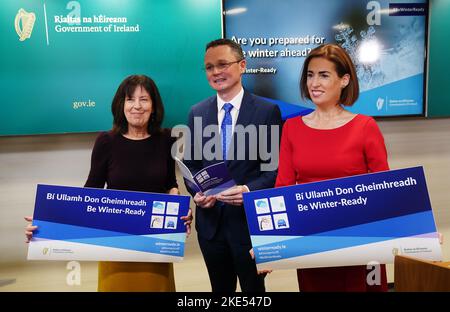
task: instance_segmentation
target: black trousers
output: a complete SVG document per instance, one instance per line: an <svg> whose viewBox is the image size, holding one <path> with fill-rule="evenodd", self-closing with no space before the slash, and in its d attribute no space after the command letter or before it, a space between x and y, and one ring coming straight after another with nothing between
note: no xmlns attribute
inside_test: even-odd
<svg viewBox="0 0 450 312"><path fill-rule="evenodd" d="M249 251L252 247L250 244L244 244L241 242L233 242L226 228L222 225L212 240L208 240L198 235L198 240L207 268L213 293L214 292L236 292L238 278L242 292L265 292L264 278L266 274L258 276L255 262L251 257Z"/></svg>

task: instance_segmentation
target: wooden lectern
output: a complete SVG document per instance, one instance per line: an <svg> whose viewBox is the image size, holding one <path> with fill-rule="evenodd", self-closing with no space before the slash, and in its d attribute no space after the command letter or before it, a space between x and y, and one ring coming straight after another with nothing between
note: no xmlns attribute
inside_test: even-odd
<svg viewBox="0 0 450 312"><path fill-rule="evenodd" d="M439 291L450 291L450 262L440 262L430 261L404 256L399 255L395 256L394 269L394 286L396 292Z"/></svg>

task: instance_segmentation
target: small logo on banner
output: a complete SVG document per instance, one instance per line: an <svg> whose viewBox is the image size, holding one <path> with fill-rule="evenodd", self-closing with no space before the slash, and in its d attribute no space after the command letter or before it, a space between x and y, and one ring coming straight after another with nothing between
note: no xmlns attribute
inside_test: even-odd
<svg viewBox="0 0 450 312"><path fill-rule="evenodd" d="M383 98L378 98L376 104L377 110L381 110L383 108L384 104L384 102L385 102Z"/></svg>
<svg viewBox="0 0 450 312"><path fill-rule="evenodd" d="M179 218L175 217L166 216L165 220L165 224L164 228L167 229L176 229L177 225L177 221L178 219Z"/></svg>
<svg viewBox="0 0 450 312"><path fill-rule="evenodd" d="M273 216L276 230L277 229L285 229L289 228L289 223L288 218L286 213L283 213L279 214L274 214Z"/></svg>
<svg viewBox="0 0 450 312"><path fill-rule="evenodd" d="M273 226L272 220L270 215L265 215L267 216L259 216L258 219L259 228L261 231L272 230L273 230L274 227Z"/></svg>
<svg viewBox="0 0 450 312"><path fill-rule="evenodd" d="M49 254L50 249L46 247L44 247L42 251L42 254L45 255Z"/></svg>
<svg viewBox="0 0 450 312"><path fill-rule="evenodd" d="M151 217L151 221L150 228L155 228L162 229L163 227L163 223L164 217L162 216L154 215Z"/></svg>
<svg viewBox="0 0 450 312"><path fill-rule="evenodd" d="M166 203L161 201L154 201L153 204L152 209L152 213L155 214L164 214L165 212Z"/></svg>
<svg viewBox="0 0 450 312"><path fill-rule="evenodd" d="M268 215L259 216L257 217L258 221L259 229L261 231L271 230L276 229L289 229L289 222L288 218L287 213L279 213L286 211L285 201L283 196L275 196L277 197L266 198L262 198L254 200L255 210L258 215L262 214L266 214Z"/></svg>
<svg viewBox="0 0 450 312"><path fill-rule="evenodd" d="M258 214L263 214L270 213L270 209L268 200L265 198L261 199L254 200L254 202L257 215Z"/></svg>
<svg viewBox="0 0 450 312"><path fill-rule="evenodd" d="M174 202L154 201L152 207L152 213L150 223L150 228L175 230L177 229L178 221L178 217L180 207L180 203Z"/></svg>
<svg viewBox="0 0 450 312"><path fill-rule="evenodd" d="M286 208L284 198L283 196L276 196L278 197L274 197L270 198L271 208L272 208L272 212L277 212L286 211Z"/></svg>
<svg viewBox="0 0 450 312"><path fill-rule="evenodd" d="M397 248L393 248L392 250L392 254L395 256L399 254L399 249Z"/></svg>
<svg viewBox="0 0 450 312"><path fill-rule="evenodd" d="M31 12L26 12L22 7L18 12L15 18L15 29L20 41L25 41L25 40L30 38L33 30L34 25L36 18L35 14Z"/></svg>
<svg viewBox="0 0 450 312"><path fill-rule="evenodd" d="M169 215L178 215L179 211L179 203L173 202L167 202L167 206L166 213Z"/></svg>

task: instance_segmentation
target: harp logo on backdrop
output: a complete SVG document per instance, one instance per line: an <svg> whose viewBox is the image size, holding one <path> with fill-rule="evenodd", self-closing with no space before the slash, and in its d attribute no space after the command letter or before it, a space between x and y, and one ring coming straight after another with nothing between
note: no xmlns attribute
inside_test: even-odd
<svg viewBox="0 0 450 312"><path fill-rule="evenodd" d="M25 41L25 40L30 38L33 30L33 28L36 18L35 14L32 12L28 12L21 8L18 12L15 18L15 29L20 41Z"/></svg>
<svg viewBox="0 0 450 312"><path fill-rule="evenodd" d="M383 98L379 97L377 100L376 105L377 109L380 110L383 108L385 101Z"/></svg>

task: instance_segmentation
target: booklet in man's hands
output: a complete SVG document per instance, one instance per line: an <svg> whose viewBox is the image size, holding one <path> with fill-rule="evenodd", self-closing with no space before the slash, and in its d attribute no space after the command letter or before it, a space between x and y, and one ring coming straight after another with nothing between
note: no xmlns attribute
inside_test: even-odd
<svg viewBox="0 0 450 312"><path fill-rule="evenodd" d="M184 178L186 184L190 190L194 193L200 192L206 195L214 195L226 190L236 185L235 181L231 177L227 168L225 162L219 162L199 170L194 176L191 172L183 162L179 159L175 157L175 160Z"/></svg>

